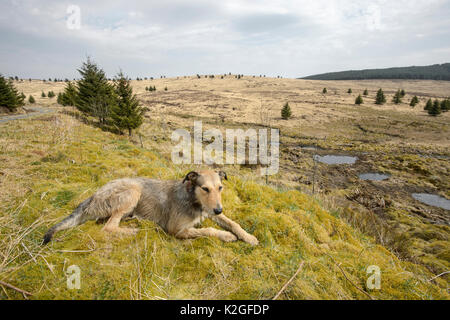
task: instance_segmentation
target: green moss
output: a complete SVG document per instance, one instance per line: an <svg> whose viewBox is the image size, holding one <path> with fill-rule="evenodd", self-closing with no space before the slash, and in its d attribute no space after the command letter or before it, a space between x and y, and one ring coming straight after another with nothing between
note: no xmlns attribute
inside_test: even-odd
<svg viewBox="0 0 450 320"><path fill-rule="evenodd" d="M75 193L69 190L61 190L63 191L58 191L55 197L51 199L51 201L52 205L58 208L60 208L64 206L68 203L74 198L75 194Z"/></svg>

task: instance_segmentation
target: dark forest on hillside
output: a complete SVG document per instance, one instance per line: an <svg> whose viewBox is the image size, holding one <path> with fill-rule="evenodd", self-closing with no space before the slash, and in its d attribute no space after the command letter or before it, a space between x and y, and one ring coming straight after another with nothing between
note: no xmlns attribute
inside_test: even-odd
<svg viewBox="0 0 450 320"><path fill-rule="evenodd" d="M393 68L380 69L355 70L339 72L327 73L305 77L302 79L319 80L355 80L378 79L406 79L429 80L443 80L450 81L450 63L439 64L428 66L417 66Z"/></svg>

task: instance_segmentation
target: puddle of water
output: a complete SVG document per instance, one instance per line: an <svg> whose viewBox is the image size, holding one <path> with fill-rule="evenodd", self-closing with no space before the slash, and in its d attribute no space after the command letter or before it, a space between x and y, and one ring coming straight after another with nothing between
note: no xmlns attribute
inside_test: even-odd
<svg viewBox="0 0 450 320"><path fill-rule="evenodd" d="M391 176L387 174L375 173L366 173L364 174L360 174L359 177L361 180L368 181L381 181L386 180Z"/></svg>
<svg viewBox="0 0 450 320"><path fill-rule="evenodd" d="M433 158L442 160L446 160L450 159L450 156L442 155L429 155L417 154L421 157L426 158Z"/></svg>
<svg viewBox="0 0 450 320"><path fill-rule="evenodd" d="M437 195L431 194L419 193L421 194L414 193L416 194L412 194L412 197L417 200L423 203L428 205L437 207L442 208L446 210L450 210L450 200L447 199Z"/></svg>
<svg viewBox="0 0 450 320"><path fill-rule="evenodd" d="M301 149L304 150L308 151L312 151L323 150L320 147L313 145L297 145L296 147Z"/></svg>
<svg viewBox="0 0 450 320"><path fill-rule="evenodd" d="M347 156L326 155L324 156L315 155L314 157L316 161L330 165L354 164L358 159L357 157Z"/></svg>
<svg viewBox="0 0 450 320"><path fill-rule="evenodd" d="M304 150L310 151L314 151L318 150L318 148L313 146L302 146L301 149Z"/></svg>

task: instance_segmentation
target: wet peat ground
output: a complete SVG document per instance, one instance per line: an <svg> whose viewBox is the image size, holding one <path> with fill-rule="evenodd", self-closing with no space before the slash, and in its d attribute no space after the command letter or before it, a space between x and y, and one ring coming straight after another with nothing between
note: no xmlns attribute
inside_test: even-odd
<svg viewBox="0 0 450 320"><path fill-rule="evenodd" d="M327 194L337 190L351 190L352 195L347 196L348 200L355 202L380 215L392 206L399 207L419 216L429 223L443 225L450 225L450 219L449 210L425 203L413 197L413 194L438 194L439 189L414 185L402 176L397 176L395 171L391 172L387 169L380 173L379 166L384 156L366 152L352 152L336 150L328 150L313 146L298 146L285 149L285 156L295 164L303 162L316 162L315 174L311 172L305 175L304 169L297 171L300 176L298 182L306 186L310 186L315 182L315 189ZM361 179L361 174L374 173L382 176L383 180L377 181ZM340 164L326 163L334 160L344 162ZM446 159L441 155L436 155L436 159ZM323 164L319 159L326 160ZM353 190L357 190L355 195Z"/></svg>

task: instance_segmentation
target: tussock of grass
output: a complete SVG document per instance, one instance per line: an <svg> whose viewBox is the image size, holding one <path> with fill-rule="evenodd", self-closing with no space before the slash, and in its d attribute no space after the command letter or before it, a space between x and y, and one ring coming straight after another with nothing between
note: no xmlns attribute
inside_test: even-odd
<svg viewBox="0 0 450 320"><path fill-rule="evenodd" d="M2 168L0 201L0 279L31 292L34 299L184 299L271 299L295 272L301 262L305 262L302 270L282 295L282 299L368 299L353 284L364 290L376 299L449 299L445 289L447 282L442 277L430 282L433 275L422 266L399 260L395 255L326 210L313 198L297 191L279 191L252 181L245 181L235 176L225 183L224 202L225 213L260 240L260 246L254 247L242 242L226 243L210 238L181 241L167 235L151 221L131 220L123 224L140 227L136 238L105 234L100 231L101 227L92 221L80 227L57 234L54 242L45 248L40 246L43 234L49 226L69 214L77 204L92 194L99 187L110 180L122 177L144 176L161 179L179 179L191 168L175 167L155 152L136 147L126 140L79 123L67 116L59 115L50 134L45 134L49 125L38 120L17 121L0 127ZM71 264L81 268L81 290L68 290L65 272ZM366 288L367 268L376 264L381 270L381 290L372 291ZM5 288L0 293L0 298L24 298L18 293ZM443 245L437 241L429 251L437 250ZM340 266L352 283L347 280L336 264ZM213 222L205 222L205 226L214 226Z"/></svg>

